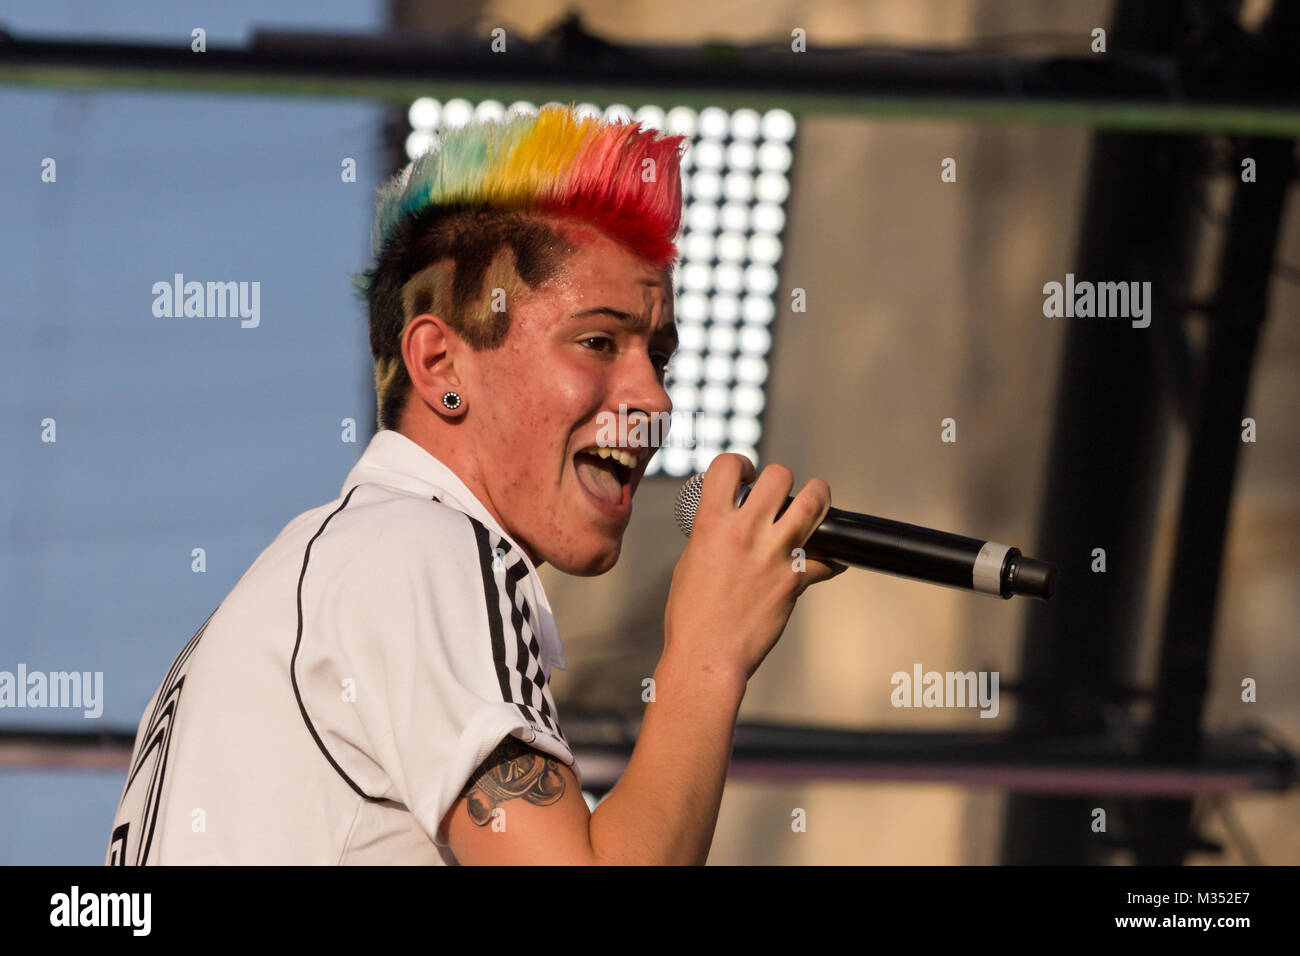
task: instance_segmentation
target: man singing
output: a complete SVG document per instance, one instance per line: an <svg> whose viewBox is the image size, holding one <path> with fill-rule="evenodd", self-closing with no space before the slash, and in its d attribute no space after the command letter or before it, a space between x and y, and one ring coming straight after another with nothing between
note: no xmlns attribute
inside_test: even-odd
<svg viewBox="0 0 1300 956"><path fill-rule="evenodd" d="M546 561L568 575L599 576L618 561L634 495L654 447L609 445L611 416L652 421L672 410L662 381L675 344L671 274L681 213L681 139L551 106L534 115L455 129L381 190L372 264L360 283L368 304L380 428L333 501L293 519L261 555L180 654L144 713L108 853L108 863L519 864L704 863L714 831L739 706L749 679L779 637L800 593L843 568L809 559L800 571L790 553L805 543L831 506L827 483L811 479L777 519L794 483L789 469L771 464L758 477L748 458L721 454L707 471L693 533L675 570L666 606L664 645L635 751L617 787L590 813L547 679L564 654L537 568ZM742 508L734 504L741 482L755 484Z"/></svg>

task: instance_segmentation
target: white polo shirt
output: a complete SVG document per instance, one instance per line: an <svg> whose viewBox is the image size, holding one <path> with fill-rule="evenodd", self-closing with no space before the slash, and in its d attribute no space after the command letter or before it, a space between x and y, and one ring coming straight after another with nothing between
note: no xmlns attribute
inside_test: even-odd
<svg viewBox="0 0 1300 956"><path fill-rule="evenodd" d="M439 824L477 767L506 735L513 735L575 768L573 754L560 728L548 681L551 667L565 667L560 638L536 568L456 475L420 446L394 430L379 431L348 476L338 500L294 518L259 557L181 652L143 714L108 852L108 864L455 864Z"/></svg>

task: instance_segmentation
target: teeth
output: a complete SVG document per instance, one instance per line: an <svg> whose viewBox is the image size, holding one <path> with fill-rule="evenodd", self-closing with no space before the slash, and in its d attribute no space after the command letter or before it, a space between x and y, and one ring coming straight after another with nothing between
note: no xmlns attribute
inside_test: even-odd
<svg viewBox="0 0 1300 956"><path fill-rule="evenodd" d="M623 449L607 447L592 446L583 450L584 453L593 454L603 458L611 458L620 464L630 469L636 469L638 462L637 456Z"/></svg>

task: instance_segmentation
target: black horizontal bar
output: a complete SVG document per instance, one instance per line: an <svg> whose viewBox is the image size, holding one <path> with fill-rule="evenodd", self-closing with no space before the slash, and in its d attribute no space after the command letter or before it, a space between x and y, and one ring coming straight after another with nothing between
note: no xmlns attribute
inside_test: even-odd
<svg viewBox="0 0 1300 956"><path fill-rule="evenodd" d="M1152 762L1115 737L1055 734L1033 735L1005 733L868 731L742 722L736 731L730 777L781 782L838 780L946 783L1036 792L1166 795L1253 790L1286 790L1296 783L1296 758L1261 731L1249 728L1208 738L1201 759L1188 762ZM61 767L104 770L126 767L134 740L133 731L90 732L0 729L0 768ZM564 722L565 733L577 756L585 787L601 791L613 786L630 756L639 724L636 720L617 717L573 717Z"/></svg>
<svg viewBox="0 0 1300 956"><path fill-rule="evenodd" d="M806 53L715 44L698 47L619 46L592 38L578 46L507 37L507 53L492 53L488 36L417 38L374 35L258 33L248 48L213 47L195 53L186 45L23 39L0 33L0 82L95 88L115 87L353 97L403 104L420 95L487 97L652 101L670 98L685 105L784 107L800 112L987 122L1067 123L1111 128L1300 134L1300 71L1277 74L1247 58L1230 68L1186 67L1171 59L1115 51L1087 56L1014 55L983 50L809 49Z"/></svg>

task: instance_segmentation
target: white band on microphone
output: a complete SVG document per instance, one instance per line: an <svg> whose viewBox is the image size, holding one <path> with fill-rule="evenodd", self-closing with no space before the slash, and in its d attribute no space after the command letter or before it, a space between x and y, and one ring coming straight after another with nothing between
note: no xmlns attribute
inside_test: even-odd
<svg viewBox="0 0 1300 956"><path fill-rule="evenodd" d="M983 593L1001 596L1002 588L1001 571L1011 546L986 541L977 555L972 571L972 586L974 590Z"/></svg>

